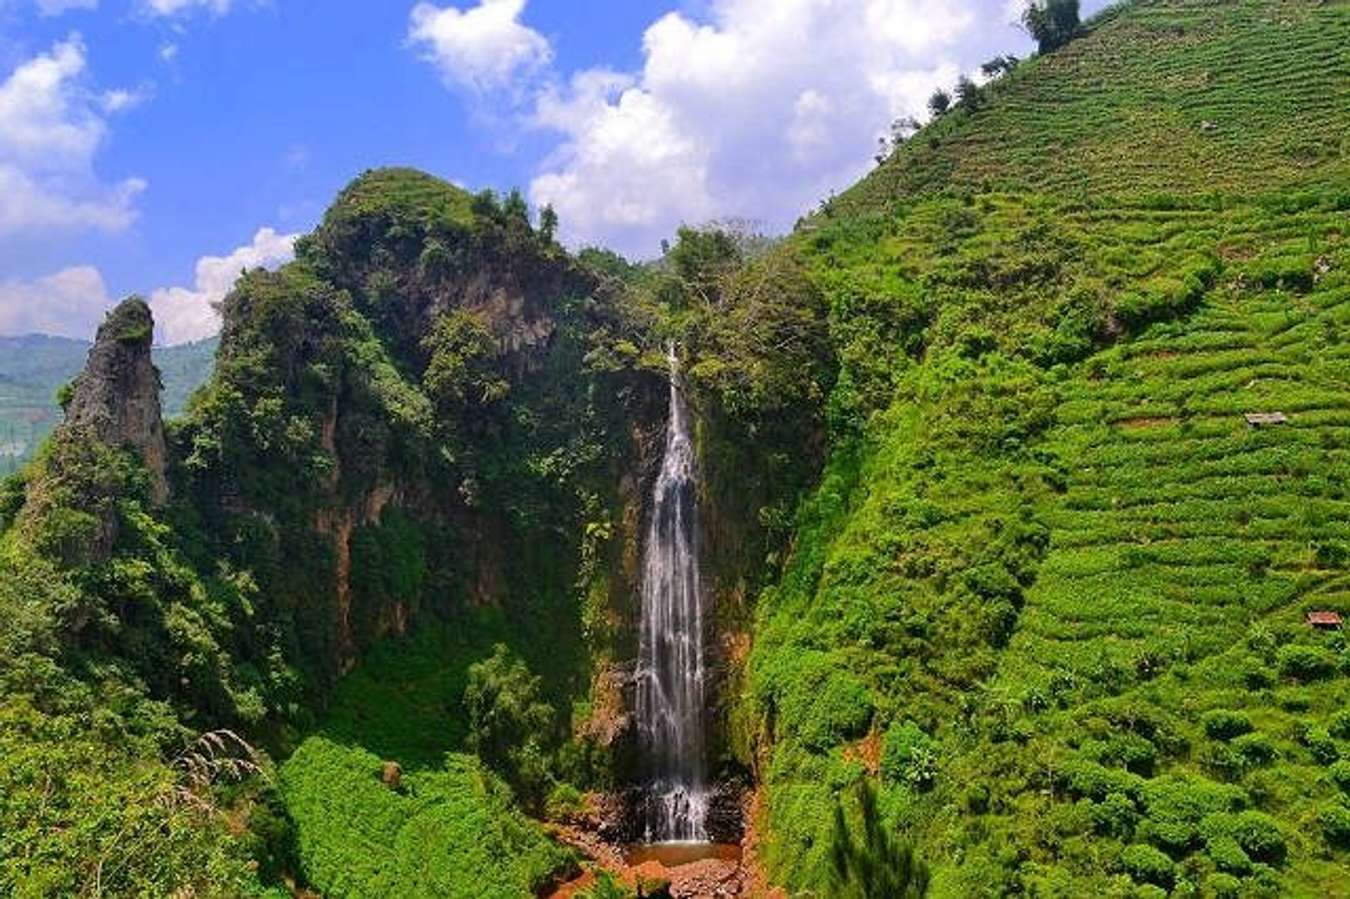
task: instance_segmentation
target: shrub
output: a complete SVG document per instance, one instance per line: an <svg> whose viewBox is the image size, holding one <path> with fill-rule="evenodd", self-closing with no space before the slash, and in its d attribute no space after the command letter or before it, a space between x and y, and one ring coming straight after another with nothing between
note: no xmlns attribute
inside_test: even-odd
<svg viewBox="0 0 1350 899"><path fill-rule="evenodd" d="M1222 740L1228 740L1251 731L1252 724L1248 715L1244 712L1220 709L1208 712L1202 718L1202 725L1207 735L1212 738Z"/></svg>
<svg viewBox="0 0 1350 899"><path fill-rule="evenodd" d="M1144 779L1132 773L1117 769L1111 769L1094 762L1080 759L1068 762L1063 768L1060 775L1064 786L1074 795L1100 801L1113 792L1120 793L1133 798L1139 796L1145 783Z"/></svg>
<svg viewBox="0 0 1350 899"><path fill-rule="evenodd" d="M1342 805L1333 805L1322 809L1319 813L1318 818L1324 836L1329 844L1338 848L1350 848L1350 810Z"/></svg>
<svg viewBox="0 0 1350 899"><path fill-rule="evenodd" d="M1128 838L1133 832L1139 817L1134 804L1128 797L1121 793L1109 793L1103 801L1092 806L1091 814L1094 830L1099 833L1123 839Z"/></svg>
<svg viewBox="0 0 1350 899"><path fill-rule="evenodd" d="M576 899L630 899L633 893L616 880L610 872L601 870L597 872L595 883L588 889L576 895Z"/></svg>
<svg viewBox="0 0 1350 899"><path fill-rule="evenodd" d="M866 732L871 722L874 710L872 699L865 685L853 674L839 665L836 658L823 654L805 654L791 661L780 674L784 682L782 700L782 720L792 722L803 745L812 750L823 751Z"/></svg>
<svg viewBox="0 0 1350 899"><path fill-rule="evenodd" d="M1286 852L1285 840L1275 821L1266 814L1252 810L1235 813L1220 813L1209 815L1201 823L1200 829L1208 845L1225 836L1230 837L1254 860L1277 864L1284 860Z"/></svg>
<svg viewBox="0 0 1350 899"><path fill-rule="evenodd" d="M1104 744L1099 755L1099 760L1105 764L1114 764L1122 766L1134 773L1147 776L1152 774L1157 761L1158 751L1153 742L1135 733L1125 733L1113 737Z"/></svg>
<svg viewBox="0 0 1350 899"><path fill-rule="evenodd" d="M1308 727L1302 735L1301 741L1315 760L1322 765L1331 765L1339 760L1339 750L1335 742L1331 737L1326 729L1318 727Z"/></svg>
<svg viewBox="0 0 1350 899"><path fill-rule="evenodd" d="M1121 855L1120 862L1122 869L1134 880L1139 883L1147 883L1170 889L1175 880L1175 863L1164 853L1148 844L1134 844L1127 847Z"/></svg>
<svg viewBox="0 0 1350 899"><path fill-rule="evenodd" d="M1320 648L1303 645L1288 645L1280 648L1276 653L1280 672L1286 676L1301 681L1312 681L1324 679L1334 673L1336 668L1335 660L1326 652Z"/></svg>
<svg viewBox="0 0 1350 899"><path fill-rule="evenodd" d="M1235 876L1224 873L1217 873L1205 878L1204 886L1207 893L1217 899L1237 899L1241 889L1241 881Z"/></svg>
<svg viewBox="0 0 1350 899"><path fill-rule="evenodd" d="M1252 659L1244 669L1243 674L1243 683L1248 690L1258 690L1267 689L1275 684L1275 675L1269 668L1263 665L1258 660Z"/></svg>
<svg viewBox="0 0 1350 899"><path fill-rule="evenodd" d="M545 807L547 816L550 820L565 820L579 816L585 812L586 806L585 796L574 785L567 783L560 783L551 790L547 798Z"/></svg>
<svg viewBox="0 0 1350 899"><path fill-rule="evenodd" d="M1339 789L1350 795L1350 761L1341 760L1331 765L1329 769L1329 775L1332 781Z"/></svg>
<svg viewBox="0 0 1350 899"><path fill-rule="evenodd" d="M1350 740L1350 710L1337 713L1332 719L1328 727L1329 734L1337 739Z"/></svg>
<svg viewBox="0 0 1350 899"><path fill-rule="evenodd" d="M1251 859L1238 843L1232 836L1220 835L1209 841L1206 847L1206 852L1219 870L1232 874L1242 876L1250 872L1252 866Z"/></svg>
<svg viewBox="0 0 1350 899"><path fill-rule="evenodd" d="M880 767L883 778L890 783L903 783L920 790L931 788L936 776L936 756L933 750L931 738L914 723L906 720L903 724L893 723L884 734Z"/></svg>
<svg viewBox="0 0 1350 899"><path fill-rule="evenodd" d="M1275 759L1277 752L1274 746L1266 735L1259 733L1249 733L1236 738L1232 743L1232 748L1247 767L1255 767L1267 764Z"/></svg>
<svg viewBox="0 0 1350 899"><path fill-rule="evenodd" d="M1241 808L1245 802L1245 793L1239 788L1196 777L1164 776L1148 781L1145 787L1143 805L1148 819L1140 826L1141 835L1166 849L1180 853L1188 851L1199 842L1201 822L1211 815L1229 813Z"/></svg>

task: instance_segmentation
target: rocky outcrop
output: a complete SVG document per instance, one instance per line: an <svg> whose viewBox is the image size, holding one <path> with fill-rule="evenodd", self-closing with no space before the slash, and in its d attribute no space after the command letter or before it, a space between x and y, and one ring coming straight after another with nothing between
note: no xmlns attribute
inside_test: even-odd
<svg viewBox="0 0 1350 899"><path fill-rule="evenodd" d="M167 451L160 402L160 376L152 361L153 317L147 304L136 296L124 301L110 312L98 331L84 370L75 380L73 394L67 407L67 426L88 432L108 446L132 448L139 453L149 474L153 501L163 504L170 494L166 475Z"/></svg>

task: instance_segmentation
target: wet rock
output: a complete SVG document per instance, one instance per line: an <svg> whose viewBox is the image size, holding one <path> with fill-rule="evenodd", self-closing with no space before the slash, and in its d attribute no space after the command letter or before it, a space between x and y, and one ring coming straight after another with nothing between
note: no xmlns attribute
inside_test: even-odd
<svg viewBox="0 0 1350 899"><path fill-rule="evenodd" d="M745 826L744 813L744 802L748 789L747 784L739 779L730 778L721 780L714 784L713 791L705 824L710 840L716 843L737 844L741 842L744 835Z"/></svg>

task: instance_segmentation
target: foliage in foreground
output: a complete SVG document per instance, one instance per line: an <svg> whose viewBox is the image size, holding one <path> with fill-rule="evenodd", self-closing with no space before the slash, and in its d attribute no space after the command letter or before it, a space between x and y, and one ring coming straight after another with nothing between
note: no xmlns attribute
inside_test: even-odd
<svg viewBox="0 0 1350 899"><path fill-rule="evenodd" d="M840 802L835 808L830 856L831 870L831 895L844 899L920 899L927 895L931 876L927 865L915 855L914 846L903 842L888 830L880 812L875 786L864 780L857 788L859 826L856 830L850 826L844 806Z"/></svg>

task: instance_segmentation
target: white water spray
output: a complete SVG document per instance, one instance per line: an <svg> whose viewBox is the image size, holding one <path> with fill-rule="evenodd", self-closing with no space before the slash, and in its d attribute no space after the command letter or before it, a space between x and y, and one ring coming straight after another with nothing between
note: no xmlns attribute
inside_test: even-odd
<svg viewBox="0 0 1350 899"><path fill-rule="evenodd" d="M637 715L648 779L645 828L647 842L707 841L706 822L709 800L704 722L705 706L704 613L699 561L695 458L688 430L687 409L680 388L677 358L673 346L668 351L671 366L669 416L662 467L654 488L642 566L641 613Z"/></svg>

